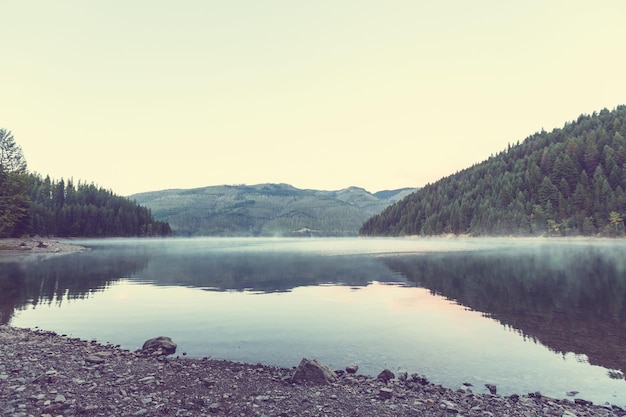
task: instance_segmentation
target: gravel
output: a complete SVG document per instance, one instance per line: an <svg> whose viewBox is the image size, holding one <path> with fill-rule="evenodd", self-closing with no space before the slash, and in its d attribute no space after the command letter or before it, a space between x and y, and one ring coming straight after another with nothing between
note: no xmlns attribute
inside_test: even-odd
<svg viewBox="0 0 626 417"><path fill-rule="evenodd" d="M454 390L430 383L424 376L401 373L385 382L376 377L339 371L336 382L325 384L291 382L294 369L207 359L173 358L139 351L133 352L113 346L66 337L53 332L0 326L0 417L44 416L267 416L287 417L296 416L531 416L625 416L626 412L619 407L597 406L581 400L572 401L548 398L538 393L506 397L490 394L486 388L465 386Z"/></svg>

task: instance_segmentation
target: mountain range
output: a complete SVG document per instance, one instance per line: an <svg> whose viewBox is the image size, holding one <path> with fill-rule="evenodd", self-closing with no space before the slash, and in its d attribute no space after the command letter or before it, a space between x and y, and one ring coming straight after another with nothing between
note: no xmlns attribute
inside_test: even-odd
<svg viewBox="0 0 626 417"><path fill-rule="evenodd" d="M300 189L287 184L258 184L254 185L225 185L188 189L173 189L140 193L129 196L136 203L149 208L155 219L169 223L173 234L187 236L356 236L364 221L418 189L406 188L371 193L362 188L352 187L335 191Z"/></svg>

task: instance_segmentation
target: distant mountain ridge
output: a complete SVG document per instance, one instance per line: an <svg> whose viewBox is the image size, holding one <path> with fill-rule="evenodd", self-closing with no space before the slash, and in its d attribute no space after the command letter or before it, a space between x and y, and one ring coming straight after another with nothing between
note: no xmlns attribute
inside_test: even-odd
<svg viewBox="0 0 626 417"><path fill-rule="evenodd" d="M190 236L356 236L364 221L380 211L418 189L414 188L381 191L373 194L362 188L354 187L333 191L299 189L288 184L267 183L254 185L224 185L187 189L175 189L147 192L131 195L129 198L150 209L154 218L169 223L173 234Z"/></svg>

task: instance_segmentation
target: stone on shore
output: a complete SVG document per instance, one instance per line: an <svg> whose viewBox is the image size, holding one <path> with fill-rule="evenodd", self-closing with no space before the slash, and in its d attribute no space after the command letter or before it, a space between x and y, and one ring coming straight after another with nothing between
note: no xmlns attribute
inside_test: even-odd
<svg viewBox="0 0 626 417"><path fill-rule="evenodd" d="M395 374L393 372L388 369L384 369L384 370L380 372L377 378L385 383L394 378L395 378Z"/></svg>
<svg viewBox="0 0 626 417"><path fill-rule="evenodd" d="M100 364L105 362L105 360L102 356L96 355L90 355L85 358L85 360L86 362L94 364Z"/></svg>
<svg viewBox="0 0 626 417"><path fill-rule="evenodd" d="M349 364L351 365L346 366L345 371L349 374L355 374L358 370L358 365L354 364Z"/></svg>
<svg viewBox="0 0 626 417"><path fill-rule="evenodd" d="M293 374L292 379L293 382L301 382L308 381L321 384L328 384L337 381L337 376L335 372L315 359L310 360L305 358L303 358Z"/></svg>
<svg viewBox="0 0 626 417"><path fill-rule="evenodd" d="M169 355L176 352L177 346L170 337L161 336L144 341L141 351L150 354Z"/></svg>
<svg viewBox="0 0 626 417"><path fill-rule="evenodd" d="M378 395L380 399L384 400L389 399L391 399L393 396L393 390L390 388L380 388Z"/></svg>

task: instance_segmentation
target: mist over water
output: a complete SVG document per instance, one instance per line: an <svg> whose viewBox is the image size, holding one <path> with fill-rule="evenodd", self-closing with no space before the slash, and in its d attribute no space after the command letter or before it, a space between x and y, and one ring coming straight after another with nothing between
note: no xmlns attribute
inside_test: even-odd
<svg viewBox="0 0 626 417"><path fill-rule="evenodd" d="M95 339L137 350L145 339L159 335L171 336L188 355L294 367L302 357L315 357L337 368L356 362L363 373L376 374L385 367L424 374L432 381L454 388L467 381L480 393L485 383L495 383L502 394L540 391L545 395L563 398L568 391L580 391L579 398L626 406L626 356L622 349L626 341L626 243L619 240L488 239L436 238L372 239L368 238L320 239L200 238L196 239L116 239L76 241L93 249L88 252L41 258L30 256L0 259L0 322L20 327L38 327L86 339Z"/></svg>

